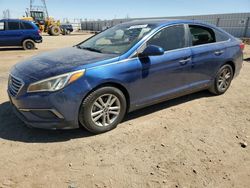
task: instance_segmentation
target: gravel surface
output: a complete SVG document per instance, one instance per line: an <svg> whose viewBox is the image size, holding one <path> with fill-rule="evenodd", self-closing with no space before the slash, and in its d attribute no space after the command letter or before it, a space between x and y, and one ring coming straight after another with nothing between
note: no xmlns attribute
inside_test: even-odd
<svg viewBox="0 0 250 188"><path fill-rule="evenodd" d="M47 187L70 187L103 188L107 187L132 188L168 187L172 188L197 187L225 188L234 187L238 188L249 187L250 183L250 152L249 148L250 138L250 49L247 45L245 57L249 57L244 63L240 76L235 79L227 93L221 96L214 96L205 91L186 96L156 105L127 115L124 121L113 131L100 135L93 135L82 129L65 131L50 131L27 128L12 112L6 91L8 72L13 65L22 60L36 54L54 49L71 46L85 39L91 35L71 35L73 36L44 37L44 43L38 45L38 50L26 51L15 49L0 49L0 187L22 187L26 188Z"/></svg>

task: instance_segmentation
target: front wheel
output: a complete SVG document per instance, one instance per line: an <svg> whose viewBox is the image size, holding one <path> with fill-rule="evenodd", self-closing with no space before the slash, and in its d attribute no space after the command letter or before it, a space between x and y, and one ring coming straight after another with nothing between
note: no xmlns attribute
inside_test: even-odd
<svg viewBox="0 0 250 188"><path fill-rule="evenodd" d="M83 102L80 109L79 116L79 120L83 127L84 127L91 132L98 134L101 133L106 132L115 128L122 120L126 112L127 105L125 97L123 93L119 89L112 87L104 87L92 92Z"/></svg>
<svg viewBox="0 0 250 188"><path fill-rule="evenodd" d="M232 65L227 64L223 66L219 69L219 70L217 74L213 84L209 90L212 93L218 95L224 94L228 89L230 86L231 82L233 78L233 70L231 66Z"/></svg>
<svg viewBox="0 0 250 188"><path fill-rule="evenodd" d="M60 35L61 31L60 27L55 25L56 26L51 26L50 31L51 35L56 36Z"/></svg>

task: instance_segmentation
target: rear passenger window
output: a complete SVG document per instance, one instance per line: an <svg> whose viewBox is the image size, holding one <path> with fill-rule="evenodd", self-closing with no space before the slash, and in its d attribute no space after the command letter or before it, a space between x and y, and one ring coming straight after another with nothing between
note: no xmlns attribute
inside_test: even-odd
<svg viewBox="0 0 250 188"><path fill-rule="evenodd" d="M171 26L161 30L155 35L147 42L147 45L154 45L162 47L165 51L173 50L183 48L185 47L185 32L184 25L178 25L174 26Z"/></svg>
<svg viewBox="0 0 250 188"><path fill-rule="evenodd" d="M29 23L25 22L21 22L21 29L34 29L32 25Z"/></svg>
<svg viewBox="0 0 250 188"><path fill-rule="evenodd" d="M221 42L229 40L229 36L222 32L221 31L215 30L216 42Z"/></svg>
<svg viewBox="0 0 250 188"><path fill-rule="evenodd" d="M29 23L25 22L21 22L21 29L25 29L23 30L28 29L29 30L30 29L34 29L32 25Z"/></svg>
<svg viewBox="0 0 250 188"><path fill-rule="evenodd" d="M5 29L5 23L4 22L0 22L0 31Z"/></svg>
<svg viewBox="0 0 250 188"><path fill-rule="evenodd" d="M19 22L8 22L8 30L19 30Z"/></svg>
<svg viewBox="0 0 250 188"><path fill-rule="evenodd" d="M192 44L193 46L205 44L212 43L216 42L215 35L214 31L211 29L206 27L194 25L189 25L191 35L192 39Z"/></svg>

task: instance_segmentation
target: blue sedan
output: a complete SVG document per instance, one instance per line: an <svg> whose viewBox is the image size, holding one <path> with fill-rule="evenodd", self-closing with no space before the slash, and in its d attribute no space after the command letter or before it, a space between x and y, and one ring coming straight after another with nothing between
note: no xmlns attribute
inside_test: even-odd
<svg viewBox="0 0 250 188"><path fill-rule="evenodd" d="M229 34L215 26L193 21L177 20L141 20L121 24L104 31L81 43L72 47L42 54L15 65L12 69L9 77L8 90L9 97L16 113L26 124L32 127L51 129L64 129L77 128L81 126L94 133L102 133L115 128L122 120L126 113L163 101L206 89L217 95L221 95L227 91L233 78L238 75L242 66L244 44Z"/></svg>

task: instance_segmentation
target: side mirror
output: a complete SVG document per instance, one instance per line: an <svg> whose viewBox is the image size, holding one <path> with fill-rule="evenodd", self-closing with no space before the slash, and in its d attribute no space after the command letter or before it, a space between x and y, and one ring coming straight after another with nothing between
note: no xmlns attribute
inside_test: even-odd
<svg viewBox="0 0 250 188"><path fill-rule="evenodd" d="M164 54L164 49L161 47L154 45L150 45L146 47L143 52L138 55L140 57L156 56L159 56Z"/></svg>

